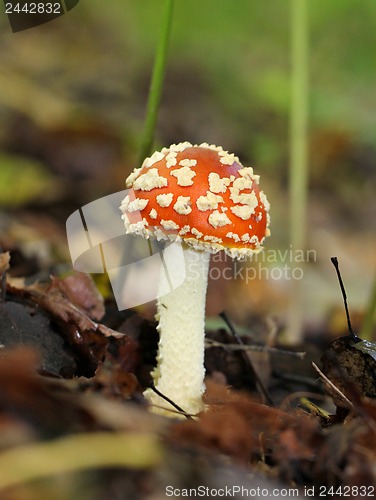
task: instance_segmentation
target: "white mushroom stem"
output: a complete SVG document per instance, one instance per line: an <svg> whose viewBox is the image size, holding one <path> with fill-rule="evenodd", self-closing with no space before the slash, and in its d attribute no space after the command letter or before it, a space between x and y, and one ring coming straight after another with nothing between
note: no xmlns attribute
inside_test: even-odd
<svg viewBox="0 0 376 500"><path fill-rule="evenodd" d="M190 414L196 414L204 408L202 397L205 390L204 379L205 372L204 365L204 344L205 306L210 256L207 252L197 251L183 244L183 249L185 260L185 271L177 268L176 272L186 272L186 278L180 286L158 300L157 308L158 329L160 337L157 361L157 366L152 374L155 387L185 411ZM152 389L147 389L144 394L150 403L159 407L174 409L171 405L155 393ZM171 416L175 414L161 410L154 405L153 411Z"/></svg>

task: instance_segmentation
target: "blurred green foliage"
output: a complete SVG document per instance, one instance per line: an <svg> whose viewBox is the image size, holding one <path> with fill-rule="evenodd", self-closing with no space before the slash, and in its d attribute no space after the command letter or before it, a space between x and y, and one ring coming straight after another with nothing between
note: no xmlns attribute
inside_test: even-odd
<svg viewBox="0 0 376 500"><path fill-rule="evenodd" d="M265 2L253 0L176 0L166 80L157 130L158 145L184 140L213 142L235 151L244 162L257 165L265 172L273 172L278 180L286 181L288 157L291 62L290 45L290 2L277 0ZM17 34L11 33L4 18L1 36L4 49L0 57L0 107L26 113L42 127L73 127L76 121L98 121L115 129L134 150L127 149L126 164L131 171L137 161L137 148L144 122L148 87L162 18L163 0L113 0L105 4L100 0L82 2L66 16L40 27ZM376 148L374 109L376 29L376 2L372 0L317 0L309 2L309 110L310 180L321 188L323 180L331 184L341 171L342 185L356 180L366 199L370 198L368 183L369 172L375 171L373 159ZM0 138L5 137L9 121L5 113L1 122ZM333 165L333 176L322 176ZM110 169L103 163L103 171Z"/></svg>
<svg viewBox="0 0 376 500"><path fill-rule="evenodd" d="M39 162L15 155L0 153L0 206L15 207L21 206L33 201L51 200L56 192L56 184L45 166Z"/></svg>
<svg viewBox="0 0 376 500"><path fill-rule="evenodd" d="M158 132L160 142L178 139L204 140L220 143L229 150L236 150L245 161L257 161L263 168L279 172L286 166L288 153L288 122L291 70L289 1L271 0L264 2L253 0L176 0L165 88ZM105 4L100 0L82 2L66 16L46 25L14 35L3 22L0 80L4 98L15 109L24 109L45 125L50 121L71 120L89 113L100 119L108 120L124 133L138 137L142 130L149 81L162 18L163 0L113 0ZM330 129L348 134L351 140L376 147L374 128L374 91L376 80L375 50L376 4L374 0L315 0L309 2L310 88L310 130ZM14 82L11 89L6 89L6 82ZM47 100L49 105L40 105Z"/></svg>
<svg viewBox="0 0 376 500"><path fill-rule="evenodd" d="M289 2L277 0L263 2L252 0L210 0L177 0L172 40L170 68L178 61L189 70L192 61L199 65L205 72L219 100L217 105L223 108L223 121L227 112L249 121L242 125L257 132L252 137L252 156L258 156L258 161L271 167L276 161L280 162L280 149L281 131L279 127L270 127L270 123L260 125L258 117L260 108L287 119L289 99L289 73L290 69L289 36ZM329 2L325 0L309 1L310 53L310 77L311 89L310 104L311 126L316 127L330 127L351 132L357 139L376 145L373 102L376 79L376 67L374 60L376 45L376 3L372 0L340 0ZM154 0L132 1L114 0L106 6L107 15L123 35L131 40L132 55L141 65L152 59L163 2ZM98 0L92 0L91 5L99 11L103 11L103 4ZM257 122L252 124L252 117L257 118ZM268 138L269 148L264 142Z"/></svg>

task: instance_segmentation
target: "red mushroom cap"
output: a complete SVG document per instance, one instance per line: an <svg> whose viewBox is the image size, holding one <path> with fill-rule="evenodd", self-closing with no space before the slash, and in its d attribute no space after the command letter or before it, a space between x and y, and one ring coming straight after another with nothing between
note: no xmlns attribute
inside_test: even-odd
<svg viewBox="0 0 376 500"><path fill-rule="evenodd" d="M147 238L152 237L159 239L181 239L187 244L199 250L206 250L213 253L223 250L232 257L242 257L260 251L264 238L269 235L269 204L265 195L259 188L259 176L254 175L252 167L243 167L238 158L219 147L207 144L195 145L185 142L156 152L128 177L126 184L133 191L123 200L121 208L127 233L141 234Z"/></svg>

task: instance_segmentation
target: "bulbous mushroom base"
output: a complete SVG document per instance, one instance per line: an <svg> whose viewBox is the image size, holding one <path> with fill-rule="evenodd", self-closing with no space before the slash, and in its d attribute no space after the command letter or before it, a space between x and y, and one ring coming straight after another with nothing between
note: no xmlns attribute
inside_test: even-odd
<svg viewBox="0 0 376 500"><path fill-rule="evenodd" d="M180 419L186 418L184 414L178 412L176 408L169 404L166 400L162 398L151 389L149 388L144 391L144 396L150 404L150 411L153 413L170 417ZM205 409L205 405L202 401L202 395L200 398L193 400L186 400L185 403L186 408L180 408L187 414L193 416L198 414ZM204 384L202 394L205 392L205 386Z"/></svg>

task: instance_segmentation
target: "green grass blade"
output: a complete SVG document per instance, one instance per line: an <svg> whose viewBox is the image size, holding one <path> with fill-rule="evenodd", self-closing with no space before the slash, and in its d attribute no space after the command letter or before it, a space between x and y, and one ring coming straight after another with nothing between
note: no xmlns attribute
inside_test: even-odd
<svg viewBox="0 0 376 500"><path fill-rule="evenodd" d="M146 117L141 143L140 152L140 165L145 158L150 155L153 146L159 106L160 102L166 68L168 48L172 26L174 4L174 0L166 0L165 3L160 34L153 71L151 81L147 106Z"/></svg>
<svg viewBox="0 0 376 500"><path fill-rule="evenodd" d="M308 110L309 97L308 80L308 0L291 0L291 63L292 67L291 80L290 137L289 193L290 205L289 223L290 227L290 242L293 250L304 249L306 237L307 211L308 183ZM292 282L291 301L286 339L290 343L298 343L301 339L302 329L301 284L296 280Z"/></svg>
<svg viewBox="0 0 376 500"><path fill-rule="evenodd" d="M308 152L307 142L308 134L308 25L307 0L292 0L291 7L291 34L292 38L291 43L292 74L291 83L290 149L290 243L295 250L303 248L305 241L305 235L307 204Z"/></svg>

